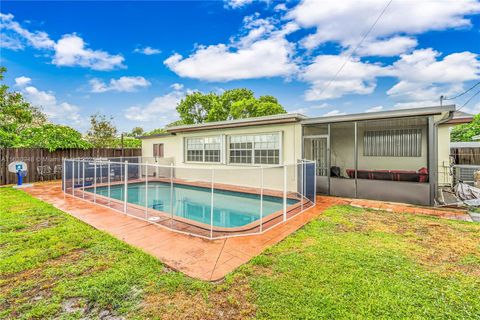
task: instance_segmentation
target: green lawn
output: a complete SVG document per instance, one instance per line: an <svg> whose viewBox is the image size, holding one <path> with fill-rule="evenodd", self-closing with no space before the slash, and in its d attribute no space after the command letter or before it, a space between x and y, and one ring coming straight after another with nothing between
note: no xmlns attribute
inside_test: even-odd
<svg viewBox="0 0 480 320"><path fill-rule="evenodd" d="M480 314L480 225L425 217L364 210L346 206L339 206L329 209L320 217L232 274L223 282L213 284L191 279L179 273L171 271L154 258L119 241L20 191L9 188L0 188L0 318L56 318L64 319L114 317L118 318L199 319L234 319L257 318L268 319L371 318L478 319Z"/></svg>

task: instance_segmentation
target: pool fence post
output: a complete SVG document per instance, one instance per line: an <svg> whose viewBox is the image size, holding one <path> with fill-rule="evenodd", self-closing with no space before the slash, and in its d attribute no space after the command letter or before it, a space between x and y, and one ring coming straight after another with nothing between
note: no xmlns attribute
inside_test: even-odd
<svg viewBox="0 0 480 320"><path fill-rule="evenodd" d="M97 182L96 184L97 174L97 167L96 160L94 157L94 177L93 181L94 185L94 193L93 195L95 204L96 202L96 195L97 191L96 189L97 185L96 187Z"/></svg>
<svg viewBox="0 0 480 320"><path fill-rule="evenodd" d="M148 163L146 160L144 166L145 166L145 218L148 222ZM142 165L143 167L143 164L141 164Z"/></svg>
<svg viewBox="0 0 480 320"><path fill-rule="evenodd" d="M260 206L260 233L264 232L263 231L263 209L264 211L263 204L264 186L264 169L262 165L261 167L261 184L260 197L261 201Z"/></svg>
<svg viewBox="0 0 480 320"><path fill-rule="evenodd" d="M286 221L287 217L287 209L286 211L287 205L287 167L284 163L283 170L284 179L283 194L283 221Z"/></svg>
<svg viewBox="0 0 480 320"><path fill-rule="evenodd" d="M305 181L304 176L304 161L302 160L300 160L301 170L301 212L303 212L304 204L303 206L304 200L304 185Z"/></svg>
<svg viewBox="0 0 480 320"><path fill-rule="evenodd" d="M128 189L128 161L124 161L124 212L126 215L127 211L127 207Z"/></svg>
<svg viewBox="0 0 480 320"><path fill-rule="evenodd" d="M63 167L62 165L62 189L65 194L66 190L66 160L64 157L62 160Z"/></svg>
<svg viewBox="0 0 480 320"><path fill-rule="evenodd" d="M111 192L110 188L111 180L110 182L111 176L111 167L110 160L106 160L108 161L107 164L108 175L107 180L107 185L108 185L107 189L108 201L108 205L110 205L110 200Z"/></svg>
<svg viewBox="0 0 480 320"><path fill-rule="evenodd" d="M211 199L210 203L211 207L210 214L210 239L214 238L213 237L213 223L214 205L214 170L212 167L211 172Z"/></svg>
<svg viewBox="0 0 480 320"><path fill-rule="evenodd" d="M316 160L314 163L313 161L314 167L313 181L314 185L313 192L314 202L314 206L316 206L316 202L317 186L316 175L317 169L317 165Z"/></svg>
<svg viewBox="0 0 480 320"><path fill-rule="evenodd" d="M82 160L82 197L84 200L85 196L85 160Z"/></svg>
<svg viewBox="0 0 480 320"><path fill-rule="evenodd" d="M72 195L75 196L74 192L75 186L75 163L73 159L72 161L72 176L71 174L72 178Z"/></svg>
<svg viewBox="0 0 480 320"><path fill-rule="evenodd" d="M170 166L170 202L171 220L171 229L173 229L174 212L173 193L173 163L171 163ZM158 179L158 169L159 165L157 163L156 166L156 175Z"/></svg>
<svg viewBox="0 0 480 320"><path fill-rule="evenodd" d="M104 183L103 182L103 172L102 168L103 166L103 162L100 158L100 171L99 169L100 173L99 171L100 175L100 184Z"/></svg>
<svg viewBox="0 0 480 320"><path fill-rule="evenodd" d="M80 185L80 160L78 160L77 170L76 175L77 173L77 184Z"/></svg>

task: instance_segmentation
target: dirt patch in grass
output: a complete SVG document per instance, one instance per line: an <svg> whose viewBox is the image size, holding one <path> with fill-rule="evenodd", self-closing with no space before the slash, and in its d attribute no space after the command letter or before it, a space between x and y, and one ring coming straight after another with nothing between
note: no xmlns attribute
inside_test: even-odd
<svg viewBox="0 0 480 320"><path fill-rule="evenodd" d="M147 294L141 306L141 315L146 318L150 318L161 315L161 319L169 320L190 319L246 319L254 317L256 308L253 302L252 292L246 276L238 275L226 282L215 284L213 289L206 292L193 292L186 290L178 290L174 292L168 292L164 290Z"/></svg>
<svg viewBox="0 0 480 320"><path fill-rule="evenodd" d="M5 298L0 305L1 309L7 309L12 308L13 312L11 316L15 318L20 315L16 314L14 306L46 299L50 298L53 295L51 291L55 286L60 277L47 275L44 271L54 268L60 268L67 263L78 261L83 257L84 249L78 249L72 251L57 258L49 261L36 268L30 269L20 272L6 275L0 277L0 290Z"/></svg>
<svg viewBox="0 0 480 320"><path fill-rule="evenodd" d="M410 244L405 247L409 254L413 255L419 263L427 267L433 267L438 271L447 273L454 271L476 275L480 274L480 264L470 263L463 263L464 257L469 256L480 258L480 225L468 223L461 224L433 218L380 211L366 210L360 215L350 215L348 224L339 224L337 228L339 232L354 232L369 233L378 232L395 235L400 235L399 240Z"/></svg>

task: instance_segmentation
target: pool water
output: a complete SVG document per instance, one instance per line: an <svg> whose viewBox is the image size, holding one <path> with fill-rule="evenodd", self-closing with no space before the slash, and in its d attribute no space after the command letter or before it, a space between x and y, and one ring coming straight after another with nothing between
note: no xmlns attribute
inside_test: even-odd
<svg viewBox="0 0 480 320"><path fill-rule="evenodd" d="M191 186L179 184L173 184L173 191L171 196L171 189L169 183L157 182L148 182L148 207L154 209L168 213L172 213L172 205L171 200L173 197L173 214L176 216L196 221L201 223L210 224L211 214L211 189L202 187ZM215 189L213 199L214 206L213 215L213 225L217 227L240 227L260 219L261 207L260 195ZM145 206L145 183L128 184L128 203ZM283 209L283 200L281 197L263 196L263 217ZM120 185L112 185L110 188L110 196L111 198L123 201L124 191L124 184ZM96 188L96 193L103 196L108 196L108 188L103 186ZM287 206L297 203L299 200L291 199L287 199ZM85 190L93 193L93 188Z"/></svg>

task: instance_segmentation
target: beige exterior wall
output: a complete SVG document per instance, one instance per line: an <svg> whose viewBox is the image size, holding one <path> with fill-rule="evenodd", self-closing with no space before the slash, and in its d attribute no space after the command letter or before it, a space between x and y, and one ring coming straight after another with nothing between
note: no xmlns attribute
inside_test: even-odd
<svg viewBox="0 0 480 320"><path fill-rule="evenodd" d="M450 133L452 125L445 124L443 125L439 125L438 130L438 182L439 186L451 184L452 180L450 173Z"/></svg>
<svg viewBox="0 0 480 320"><path fill-rule="evenodd" d="M147 157L153 157L153 144L158 143L164 143L164 156L174 158L175 174L176 178L188 179L192 179L204 181L211 181L211 172L210 167L216 169L214 173L214 181L218 183L234 184L239 186L260 187L261 183L261 170L258 166L248 165L228 164L228 156L227 136L232 135L281 132L281 164L288 164L287 171L287 182L288 190L292 191L296 191L296 166L293 165L301 158L301 125L297 123L290 124L253 126L249 127L206 130L195 132L178 133L174 136L167 136L147 138L142 140L142 156ZM223 163L202 163L186 162L184 155L184 142L187 137L194 137L217 136L224 135L224 156ZM264 174L264 187L270 189L283 190L283 168L269 168L265 165Z"/></svg>

